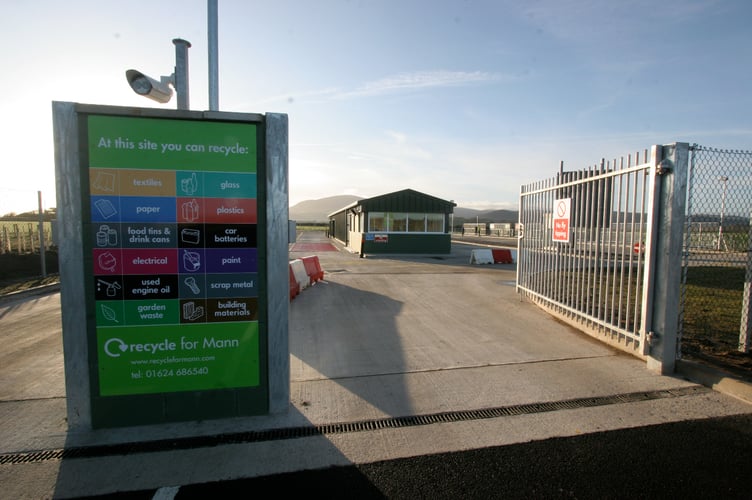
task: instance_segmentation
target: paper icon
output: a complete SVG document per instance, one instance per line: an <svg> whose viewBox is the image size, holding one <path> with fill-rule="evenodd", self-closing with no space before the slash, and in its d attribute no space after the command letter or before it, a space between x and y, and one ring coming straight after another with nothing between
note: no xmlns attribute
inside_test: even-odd
<svg viewBox="0 0 752 500"><path fill-rule="evenodd" d="M98 199L94 204L96 208L100 214L103 218L108 219L117 214L117 210L109 199Z"/></svg>

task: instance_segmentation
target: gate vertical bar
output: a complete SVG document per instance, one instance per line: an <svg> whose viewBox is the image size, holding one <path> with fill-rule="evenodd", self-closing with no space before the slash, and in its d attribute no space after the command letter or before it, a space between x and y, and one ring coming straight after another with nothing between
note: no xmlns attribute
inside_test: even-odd
<svg viewBox="0 0 752 500"><path fill-rule="evenodd" d="M653 338L652 326L654 287L655 278L652 271L654 265L656 250L656 244L655 239L659 222L659 215L658 210L660 206L661 182L658 167L662 160L662 146L653 145L651 151L651 165L647 175L647 180L642 193L647 196L647 203L642 205L646 210L640 214L641 221L647 216L647 227L645 231L645 242L644 271L642 275L643 285L642 301L640 307L640 317L641 321L639 327L641 351L646 355L650 353L650 344ZM635 226L633 220L632 233L632 240L634 241Z"/></svg>

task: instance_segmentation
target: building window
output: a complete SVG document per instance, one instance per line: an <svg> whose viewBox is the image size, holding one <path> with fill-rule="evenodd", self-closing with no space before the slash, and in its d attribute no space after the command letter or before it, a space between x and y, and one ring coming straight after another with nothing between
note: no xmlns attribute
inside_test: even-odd
<svg viewBox="0 0 752 500"><path fill-rule="evenodd" d="M444 221L445 219L444 214L428 213L430 214L426 214L427 221L426 228L426 232L437 233L444 233Z"/></svg>
<svg viewBox="0 0 752 500"><path fill-rule="evenodd" d="M407 213L387 213L387 221L388 219L387 228L387 232L406 232L407 228Z"/></svg>
<svg viewBox="0 0 752 500"><path fill-rule="evenodd" d="M368 232L383 232L387 231L385 215L383 212L370 212L368 215Z"/></svg>
<svg viewBox="0 0 752 500"><path fill-rule="evenodd" d="M423 213L381 212L368 212L368 232L400 232L423 233L443 233L444 229L445 215L440 213Z"/></svg>
<svg viewBox="0 0 752 500"><path fill-rule="evenodd" d="M426 214L408 214L408 232L426 232L426 224L425 222Z"/></svg>

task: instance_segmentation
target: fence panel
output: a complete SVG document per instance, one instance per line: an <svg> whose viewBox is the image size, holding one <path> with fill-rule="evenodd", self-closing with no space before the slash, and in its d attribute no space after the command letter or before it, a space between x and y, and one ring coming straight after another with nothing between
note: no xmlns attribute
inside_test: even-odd
<svg viewBox="0 0 752 500"><path fill-rule="evenodd" d="M732 351L749 352L752 320L750 294L750 284L752 280L752 164L752 151L722 150L694 145L690 149L690 171L684 243L684 257L682 279L682 314L680 318L680 356L708 358L726 357Z"/></svg>
<svg viewBox="0 0 752 500"><path fill-rule="evenodd" d="M40 230L38 221L6 220L0 220L0 254L5 253L34 253L40 251ZM45 249L51 249L55 244L53 237L53 222L45 221L43 224L43 240Z"/></svg>
<svg viewBox="0 0 752 500"><path fill-rule="evenodd" d="M519 240L517 286L520 293L557 315L587 332L634 354L643 355L645 331L643 320L647 310L644 302L646 274L650 244L648 240L652 219L649 215L654 187L649 174L655 164L646 152L611 161L601 161L600 165L582 171L566 172L562 170L556 177L524 186L521 190L520 205L521 236ZM559 233L554 238L554 229L564 227L556 210L569 204L567 234Z"/></svg>

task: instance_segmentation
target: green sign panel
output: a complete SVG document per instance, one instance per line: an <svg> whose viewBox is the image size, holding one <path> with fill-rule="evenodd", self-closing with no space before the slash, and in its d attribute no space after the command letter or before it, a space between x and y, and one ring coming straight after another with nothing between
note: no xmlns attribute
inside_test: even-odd
<svg viewBox="0 0 752 500"><path fill-rule="evenodd" d="M259 387L262 382L262 333L259 327L259 288L258 217L257 203L258 123L89 115L88 120L88 206L83 209L91 215L84 223L84 236L89 239L93 315L96 323L96 369L99 397L120 396Z"/></svg>

